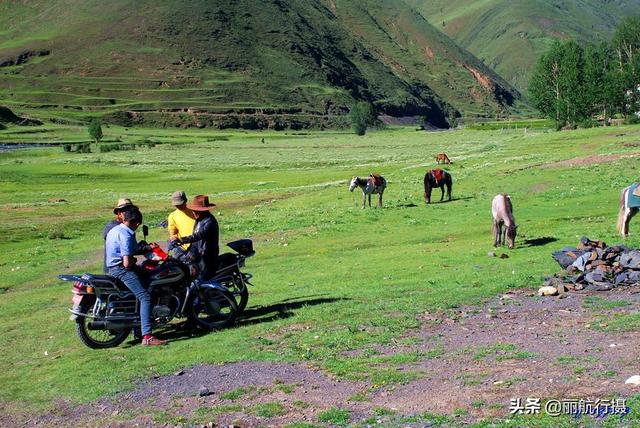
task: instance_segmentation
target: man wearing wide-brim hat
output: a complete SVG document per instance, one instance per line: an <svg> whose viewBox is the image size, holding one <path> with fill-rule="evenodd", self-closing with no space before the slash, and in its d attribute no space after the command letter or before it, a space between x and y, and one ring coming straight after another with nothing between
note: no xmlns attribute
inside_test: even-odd
<svg viewBox="0 0 640 428"><path fill-rule="evenodd" d="M103 238L106 242L106 238L110 230L119 225L123 223L123 215L125 211L137 208L132 202L130 198L120 198L117 202L115 208L114 206L113 213L117 216L103 227ZM103 264L103 270L106 274L107 271L106 262L106 255Z"/></svg>
<svg viewBox="0 0 640 428"><path fill-rule="evenodd" d="M172 240L179 244L188 243L192 244L188 252L197 257L200 270L199 279L206 280L214 275L218 266L219 244L219 228L217 220L209 211L215 204L209 202L208 196L204 195L197 195L192 200L192 202L187 204L187 208L193 211L196 219L194 230L192 235Z"/></svg>

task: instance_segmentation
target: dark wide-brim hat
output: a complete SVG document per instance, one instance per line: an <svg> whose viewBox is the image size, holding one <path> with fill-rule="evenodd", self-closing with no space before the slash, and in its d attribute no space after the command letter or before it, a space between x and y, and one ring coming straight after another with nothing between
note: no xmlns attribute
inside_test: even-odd
<svg viewBox="0 0 640 428"><path fill-rule="evenodd" d="M191 203L187 204L188 208L194 211L208 211L212 207L216 206L216 204L210 203L207 195L198 195L193 198Z"/></svg>

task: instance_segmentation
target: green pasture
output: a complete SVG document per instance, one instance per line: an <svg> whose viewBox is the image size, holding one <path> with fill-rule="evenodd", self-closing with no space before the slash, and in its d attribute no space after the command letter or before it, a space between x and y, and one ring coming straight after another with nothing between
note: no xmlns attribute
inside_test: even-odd
<svg viewBox="0 0 640 428"><path fill-rule="evenodd" d="M566 245L575 245L583 235L613 243L620 241L615 228L620 189L638 178L637 158L626 156L639 153L640 126L556 132L538 129L513 129L427 133L405 128L392 128L357 137L347 132L284 133L104 128L106 141L135 142L141 139L155 140L156 146L104 153L66 153L58 146L0 152L0 227L5 233L0 245L0 385L0 400L40 410L49 409L59 397L80 403L130 388L136 381L197 364L246 360L303 361L343 378L367 380L372 388L409 381L422 373L393 369L397 365L450 352L434 342L431 352L384 359L368 351L356 359L347 356L346 350L372 351L375 345L398 343L419 326L416 314L478 303L508 289L539 286L544 275L560 270L549 253ZM167 329L170 346L152 350L129 344L111 350L92 351L81 344L68 317L71 296L69 284L56 280L60 273L100 272L102 261L102 226L111 219L111 208L119 197L130 197L142 210L153 240L164 241L167 233L158 226L170 211L170 193L181 188L190 196L205 192L218 206L213 210L220 224L222 242L247 237L254 239L257 254L246 263L255 280L246 314L234 328L197 337ZM511 194L519 229L516 250L498 249L510 256L506 259L487 257L492 248L490 203L499 191ZM434 166L433 154L445 151L454 163L447 167L454 177L453 202L426 206L422 198L422 180L425 170ZM88 138L84 127L47 126L30 128L10 127L0 133L0 142L80 141ZM389 182L383 209L360 209L360 192L348 193L349 177L381 172ZM640 223L633 223L627 245L640 247ZM589 160L572 164L555 162L589 156ZM597 155L622 155L617 159L598 162Z"/></svg>

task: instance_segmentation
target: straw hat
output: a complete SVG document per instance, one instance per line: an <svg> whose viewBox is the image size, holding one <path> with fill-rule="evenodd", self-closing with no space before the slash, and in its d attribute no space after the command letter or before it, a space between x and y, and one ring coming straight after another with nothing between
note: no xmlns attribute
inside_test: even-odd
<svg viewBox="0 0 640 428"><path fill-rule="evenodd" d="M128 207L133 206L133 205L132 201L128 198L123 198L119 199L114 209L113 210L114 214L116 214L124 208Z"/></svg>
<svg viewBox="0 0 640 428"><path fill-rule="evenodd" d="M216 204L210 203L207 195L198 195L193 198L191 203L186 206L193 211L208 211L212 207L216 206Z"/></svg>

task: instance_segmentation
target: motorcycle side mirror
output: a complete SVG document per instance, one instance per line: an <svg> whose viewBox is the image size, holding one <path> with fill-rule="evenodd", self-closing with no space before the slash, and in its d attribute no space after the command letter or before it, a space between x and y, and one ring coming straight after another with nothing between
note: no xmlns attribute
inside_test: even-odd
<svg viewBox="0 0 640 428"><path fill-rule="evenodd" d="M144 240L145 238L145 241L148 235L149 230L147 225L143 225L142 228Z"/></svg>

